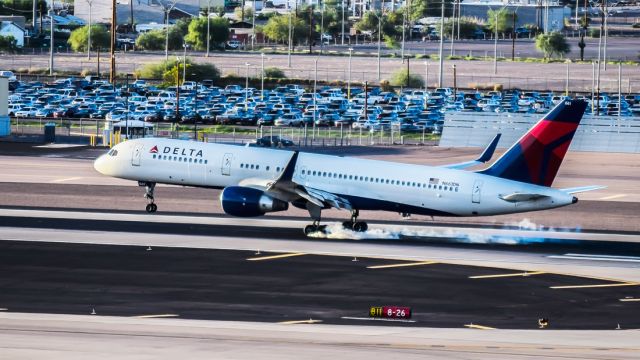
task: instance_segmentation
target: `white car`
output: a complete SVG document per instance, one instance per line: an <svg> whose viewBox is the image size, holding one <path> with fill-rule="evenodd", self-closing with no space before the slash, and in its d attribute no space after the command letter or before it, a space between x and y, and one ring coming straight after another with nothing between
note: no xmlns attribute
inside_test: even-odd
<svg viewBox="0 0 640 360"><path fill-rule="evenodd" d="M19 110L15 112L15 117L24 118L35 117L36 113L38 110L37 108L29 106L25 107L24 107Z"/></svg>
<svg viewBox="0 0 640 360"><path fill-rule="evenodd" d="M300 126L304 123L303 122L302 116L296 113L291 113L287 114L284 114L280 117L275 120L274 123L275 126Z"/></svg>

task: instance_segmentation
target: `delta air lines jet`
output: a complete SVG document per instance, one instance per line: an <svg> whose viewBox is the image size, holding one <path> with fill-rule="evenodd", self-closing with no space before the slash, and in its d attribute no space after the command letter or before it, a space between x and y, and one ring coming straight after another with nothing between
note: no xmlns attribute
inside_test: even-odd
<svg viewBox="0 0 640 360"><path fill-rule="evenodd" d="M494 164L483 170L469 171L463 169L489 160L497 143L498 136L477 161L438 167L407 164L266 148L207 143L160 138L141 138L120 143L94 162L95 169L105 175L137 181L140 186L146 187L147 211L151 213L158 209L154 201L154 186L159 183L222 189L220 200L223 210L228 214L241 217L261 216L266 213L288 210L289 204L307 210L314 223L305 227L306 234L325 230L320 224L322 210L332 208L351 211L351 219L342 225L355 231L366 231L367 223L357 221L360 210L378 210L437 216L479 216L525 212L556 208L578 202L573 193L603 188L596 186L554 190L551 186L585 110L586 102L579 100L566 100L557 105L503 154Z"/></svg>

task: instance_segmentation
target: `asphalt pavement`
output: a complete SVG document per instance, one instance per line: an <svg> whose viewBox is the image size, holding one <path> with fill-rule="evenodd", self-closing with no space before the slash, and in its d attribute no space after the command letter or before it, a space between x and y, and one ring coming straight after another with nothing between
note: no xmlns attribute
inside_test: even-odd
<svg viewBox="0 0 640 360"><path fill-rule="evenodd" d="M394 260L358 258L313 255L260 253L245 251L127 246L118 246L0 241L0 307L16 312L112 315L119 316L174 317L196 319L280 322L315 320L331 324L383 325L437 327L462 327L467 324L503 329L537 329L539 318L547 318L552 329L613 329L620 323L627 328L640 328L640 309L632 302L624 302L619 299L640 296L637 287L618 287L561 289L551 287L599 284L599 280L552 274L532 274L528 276L494 276L511 274L508 270L425 262L416 264ZM369 307L386 305L411 306L413 322L368 321Z"/></svg>

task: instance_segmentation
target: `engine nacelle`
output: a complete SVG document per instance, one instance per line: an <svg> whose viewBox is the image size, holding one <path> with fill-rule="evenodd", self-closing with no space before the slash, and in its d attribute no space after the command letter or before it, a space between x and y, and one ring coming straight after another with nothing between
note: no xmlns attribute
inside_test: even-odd
<svg viewBox="0 0 640 360"><path fill-rule="evenodd" d="M247 187L235 186L231 186L223 189L220 199L223 210L227 214L239 217L252 217L264 215L265 213L272 212L283 211L288 209L288 203L284 201L274 198L257 189Z"/></svg>

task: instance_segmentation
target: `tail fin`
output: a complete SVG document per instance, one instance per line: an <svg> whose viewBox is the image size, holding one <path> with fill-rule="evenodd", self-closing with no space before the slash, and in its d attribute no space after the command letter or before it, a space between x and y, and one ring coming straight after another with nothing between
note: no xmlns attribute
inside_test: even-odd
<svg viewBox="0 0 640 360"><path fill-rule="evenodd" d="M551 186L561 163L568 149L572 139L586 109L587 103L581 100L564 100L549 112L490 167L481 171L481 173L507 179L545 186Z"/></svg>

